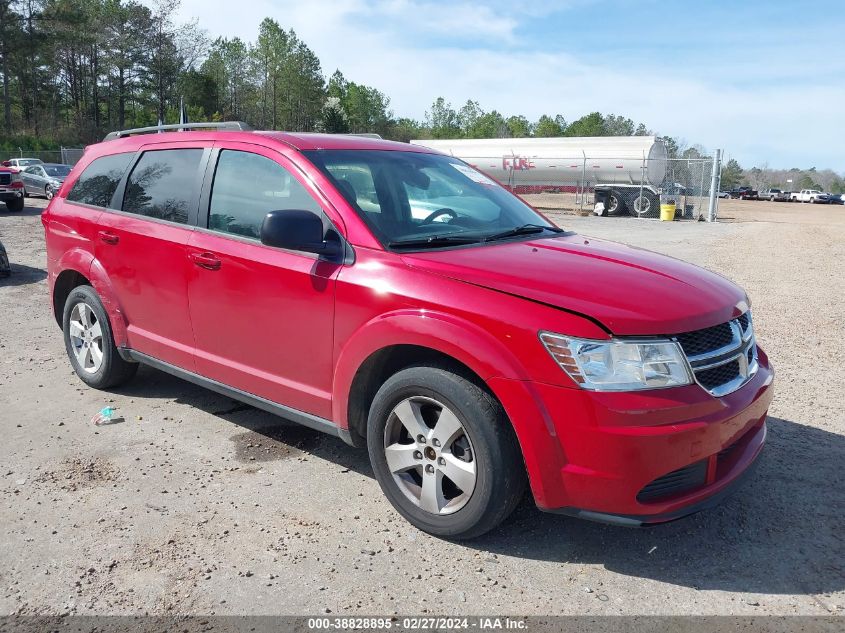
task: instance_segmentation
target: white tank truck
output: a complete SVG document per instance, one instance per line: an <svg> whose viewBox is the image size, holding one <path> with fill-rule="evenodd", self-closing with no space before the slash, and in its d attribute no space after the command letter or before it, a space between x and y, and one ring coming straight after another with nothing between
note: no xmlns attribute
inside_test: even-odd
<svg viewBox="0 0 845 633"><path fill-rule="evenodd" d="M565 191L580 193L594 191L595 201L604 203L604 213L617 215L628 211L634 215L656 217L659 213L660 198L667 172L667 151L662 139L652 136L625 136L621 137L577 137L432 140L412 140L411 143L431 148L461 159L487 174L516 193L560 192Z"/></svg>

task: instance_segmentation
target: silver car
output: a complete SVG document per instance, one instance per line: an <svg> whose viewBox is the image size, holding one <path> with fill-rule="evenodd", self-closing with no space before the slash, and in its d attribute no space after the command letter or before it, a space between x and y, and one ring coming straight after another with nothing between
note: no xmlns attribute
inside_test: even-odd
<svg viewBox="0 0 845 633"><path fill-rule="evenodd" d="M20 173L24 184L24 191L25 195L44 195L48 200L52 198L72 169L71 165L47 163L32 165L27 167Z"/></svg>

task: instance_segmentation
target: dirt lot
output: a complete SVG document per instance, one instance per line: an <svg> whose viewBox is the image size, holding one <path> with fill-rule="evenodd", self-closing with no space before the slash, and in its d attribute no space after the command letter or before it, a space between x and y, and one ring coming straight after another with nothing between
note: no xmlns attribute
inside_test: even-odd
<svg viewBox="0 0 845 633"><path fill-rule="evenodd" d="M110 394L89 389L73 376L46 295L44 243L39 213L44 201L31 201L23 214L0 213L0 235L13 262L14 276L0 283L0 614L122 613L399 614L845 614L845 531L845 450L843 317L845 306L845 208L723 200L720 224L663 223L625 218L558 217L563 226L668 253L723 273L743 285L753 299L758 337L777 369L775 401L770 413L770 442L753 479L722 507L665 526L643 530L609 527L541 513L527 500L502 528L469 544L449 544L416 531L393 512L374 481L365 453L150 369L142 369L133 384ZM124 422L98 428L88 420L107 403L117 407Z"/></svg>

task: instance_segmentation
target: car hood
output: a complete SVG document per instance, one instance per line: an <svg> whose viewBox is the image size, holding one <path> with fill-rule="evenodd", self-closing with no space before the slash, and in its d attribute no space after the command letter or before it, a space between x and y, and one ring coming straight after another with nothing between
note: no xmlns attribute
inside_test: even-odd
<svg viewBox="0 0 845 633"><path fill-rule="evenodd" d="M585 316L599 322L612 333L622 335L656 335L681 333L712 326L739 316L747 307L747 297L743 290L722 276L670 257L616 243L570 234L553 238L522 240L484 246L408 254L402 256L406 264L442 276L542 303Z"/></svg>

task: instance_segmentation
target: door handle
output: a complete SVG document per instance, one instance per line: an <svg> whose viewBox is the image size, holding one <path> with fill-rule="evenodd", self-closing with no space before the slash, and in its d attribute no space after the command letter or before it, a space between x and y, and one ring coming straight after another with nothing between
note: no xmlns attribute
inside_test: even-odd
<svg viewBox="0 0 845 633"><path fill-rule="evenodd" d="M221 261L213 253L207 252L191 252L189 255L189 259L198 266L207 270L218 270L221 266Z"/></svg>
<svg viewBox="0 0 845 633"><path fill-rule="evenodd" d="M114 245L118 244L119 240L119 236L115 234L108 231L99 231L98 235L100 240L105 243L110 245Z"/></svg>

